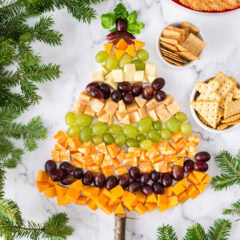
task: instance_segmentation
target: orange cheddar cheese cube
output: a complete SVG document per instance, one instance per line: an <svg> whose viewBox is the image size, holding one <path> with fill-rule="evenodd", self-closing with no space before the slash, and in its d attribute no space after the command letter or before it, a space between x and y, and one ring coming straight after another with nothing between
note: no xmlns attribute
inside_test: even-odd
<svg viewBox="0 0 240 240"><path fill-rule="evenodd" d="M195 177L198 181L199 184L204 178L206 174L202 172L198 171L193 171L194 178Z"/></svg>
<svg viewBox="0 0 240 240"><path fill-rule="evenodd" d="M194 173L190 173L187 178L189 180L187 181L195 185L198 184L198 181L193 174Z"/></svg>
<svg viewBox="0 0 240 240"><path fill-rule="evenodd" d="M207 186L206 182L205 184L201 184L197 185L196 186L200 193L203 193Z"/></svg>
<svg viewBox="0 0 240 240"><path fill-rule="evenodd" d="M36 181L37 189L38 187L39 192L42 192L49 188L49 183L45 182L42 182Z"/></svg>
<svg viewBox="0 0 240 240"><path fill-rule="evenodd" d="M126 192L128 193L122 197L122 202L123 200L124 204L131 207L137 199L137 196L134 194L130 192Z"/></svg>
<svg viewBox="0 0 240 240"><path fill-rule="evenodd" d="M200 191L194 186L196 185L191 184L187 190L186 191L188 195L191 199L195 199L200 193Z"/></svg>
<svg viewBox="0 0 240 240"><path fill-rule="evenodd" d="M82 168L83 168L83 163L75 159L74 159L71 164L75 167Z"/></svg>
<svg viewBox="0 0 240 240"><path fill-rule="evenodd" d="M105 177L109 177L109 176L113 175L114 171L112 166L106 166L101 168L102 172L105 176Z"/></svg>
<svg viewBox="0 0 240 240"><path fill-rule="evenodd" d="M150 173L152 169L152 162L148 161L144 161L146 162L141 161L139 164L139 168L141 172L146 173Z"/></svg>
<svg viewBox="0 0 240 240"><path fill-rule="evenodd" d="M104 44L104 48L108 55L110 55L112 50L113 44L114 43L106 43L108 44Z"/></svg>
<svg viewBox="0 0 240 240"><path fill-rule="evenodd" d="M49 198L53 198L57 196L56 190L55 186L52 186L44 190L44 195Z"/></svg>
<svg viewBox="0 0 240 240"><path fill-rule="evenodd" d="M201 184L207 183L211 181L212 180L210 176L211 175L206 174L206 176L202 179Z"/></svg>
<svg viewBox="0 0 240 240"><path fill-rule="evenodd" d="M146 202L144 205L147 209L148 212L150 213L156 208L157 204L155 203Z"/></svg>
<svg viewBox="0 0 240 240"><path fill-rule="evenodd" d="M123 39L121 38L115 46L116 46L116 48L121 50L125 50L128 46L127 42Z"/></svg>
<svg viewBox="0 0 240 240"><path fill-rule="evenodd" d="M163 195L158 195L158 204L157 202L158 207L161 206L168 206L168 197L167 197Z"/></svg>
<svg viewBox="0 0 240 240"><path fill-rule="evenodd" d="M49 178L48 174L44 171L38 171L37 180L39 182L48 182Z"/></svg>
<svg viewBox="0 0 240 240"><path fill-rule="evenodd" d="M116 175L120 176L121 175L129 173L128 172L128 170L126 166L121 166L117 168L115 168L115 171Z"/></svg>
<svg viewBox="0 0 240 240"><path fill-rule="evenodd" d="M147 210L147 209L141 202L137 204L134 209L137 213L141 215L145 213Z"/></svg>
<svg viewBox="0 0 240 240"><path fill-rule="evenodd" d="M113 198L119 198L123 196L124 195L124 191L121 185L117 185L117 186L110 190L110 192Z"/></svg>
<svg viewBox="0 0 240 240"><path fill-rule="evenodd" d="M186 189L188 188L188 184L186 176L185 178L184 178L177 183L180 184Z"/></svg>
<svg viewBox="0 0 240 240"><path fill-rule="evenodd" d="M180 132L174 133L173 133L171 137L174 141L175 142L176 142L185 136L184 135L180 130Z"/></svg>
<svg viewBox="0 0 240 240"><path fill-rule="evenodd" d="M137 51L142 48L145 44L144 42L136 40L134 40L135 50Z"/></svg>
<svg viewBox="0 0 240 240"><path fill-rule="evenodd" d="M179 201L179 202L183 204L185 202L189 199L189 197L186 193L185 191L183 192L177 196Z"/></svg>
<svg viewBox="0 0 240 240"><path fill-rule="evenodd" d="M135 56L135 51L134 46L132 43L131 45L127 45L129 46L125 49L125 51L130 57L134 58Z"/></svg>
<svg viewBox="0 0 240 240"><path fill-rule="evenodd" d="M172 189L175 194L178 195L185 191L185 187L180 183L181 184L178 183L174 185Z"/></svg>
<svg viewBox="0 0 240 240"><path fill-rule="evenodd" d="M77 190L73 188L69 188L66 194L66 198L69 202L73 201L71 202L75 202L80 195L79 191L77 191Z"/></svg>
<svg viewBox="0 0 240 240"><path fill-rule="evenodd" d="M54 147L54 150L59 151L61 150L65 150L64 146L63 146L59 143L57 141ZM67 142L69 140L68 138Z"/></svg>
<svg viewBox="0 0 240 240"><path fill-rule="evenodd" d="M168 207L174 207L178 205L178 200L177 196L172 196L168 198Z"/></svg>
<svg viewBox="0 0 240 240"><path fill-rule="evenodd" d="M124 54L126 52L123 50L119 49L115 49L113 50L118 61L119 60L120 60Z"/></svg>
<svg viewBox="0 0 240 240"><path fill-rule="evenodd" d="M136 194L138 202L140 202L144 204L146 200L146 195L139 191L136 193Z"/></svg>
<svg viewBox="0 0 240 240"><path fill-rule="evenodd" d="M103 188L101 192L103 194L110 199L112 198L112 196L110 192L110 191L105 188Z"/></svg>
<svg viewBox="0 0 240 240"><path fill-rule="evenodd" d="M173 186L169 186L171 187L164 188L164 194L166 194L168 196L172 196L173 194Z"/></svg>
<svg viewBox="0 0 240 240"><path fill-rule="evenodd" d="M116 198L118 199L112 198L114 199L110 199L110 201L108 203L109 206L115 206L122 202L121 198Z"/></svg>
<svg viewBox="0 0 240 240"><path fill-rule="evenodd" d="M77 205L86 205L87 203L87 197L85 196L79 196L75 202Z"/></svg>
<svg viewBox="0 0 240 240"><path fill-rule="evenodd" d="M119 203L119 204L115 210L114 209L114 213L118 216L126 216L125 210L124 209L121 203Z"/></svg>
<svg viewBox="0 0 240 240"><path fill-rule="evenodd" d="M153 192L152 194L148 195L146 199L146 203L158 203L158 201L155 194Z"/></svg>
<svg viewBox="0 0 240 240"><path fill-rule="evenodd" d="M109 154L111 157L112 158L113 158L117 157L118 153L119 153L120 149L114 142L113 144L107 145L107 150Z"/></svg>
<svg viewBox="0 0 240 240"><path fill-rule="evenodd" d="M86 204L92 211L96 211L98 207L97 206L96 201L92 199L89 199Z"/></svg>

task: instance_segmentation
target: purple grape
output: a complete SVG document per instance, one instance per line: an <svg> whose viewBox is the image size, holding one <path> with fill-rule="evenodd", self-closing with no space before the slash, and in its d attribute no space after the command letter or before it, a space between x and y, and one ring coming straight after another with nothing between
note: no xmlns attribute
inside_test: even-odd
<svg viewBox="0 0 240 240"><path fill-rule="evenodd" d="M145 86L142 90L142 94L143 98L147 100L151 100L153 98L154 92L152 87L150 86Z"/></svg>
<svg viewBox="0 0 240 240"><path fill-rule="evenodd" d="M94 185L97 187L101 188L105 187L106 178L105 177L103 174L98 174L100 175L95 176L94 181Z"/></svg>
<svg viewBox="0 0 240 240"><path fill-rule="evenodd" d="M61 180L64 176L65 175L63 170L61 169L56 169L52 171L50 176L52 180L52 181L56 182L61 181Z"/></svg>
<svg viewBox="0 0 240 240"><path fill-rule="evenodd" d="M110 190L116 186L118 185L118 181L116 177L115 176L111 176L107 178L106 183L106 187L109 191Z"/></svg>
<svg viewBox="0 0 240 240"><path fill-rule="evenodd" d="M149 174L147 173L142 173L140 176L140 183L143 184L147 184L149 182L150 178Z"/></svg>
<svg viewBox="0 0 240 240"><path fill-rule="evenodd" d="M211 156L208 152L200 152L196 154L195 157L196 161L201 161L206 162L210 160Z"/></svg>
<svg viewBox="0 0 240 240"><path fill-rule="evenodd" d="M99 87L99 88L104 94L104 99L106 100L110 97L111 93L111 90L108 84L104 83L101 83Z"/></svg>
<svg viewBox="0 0 240 240"><path fill-rule="evenodd" d="M60 164L60 169L61 169L67 174L71 174L73 172L74 168L69 162L64 162Z"/></svg>
<svg viewBox="0 0 240 240"><path fill-rule="evenodd" d="M131 167L129 170L129 174L132 179L134 180L138 180L140 176L140 172L139 168L135 167Z"/></svg>
<svg viewBox="0 0 240 240"><path fill-rule="evenodd" d="M124 174L124 175L119 176L119 184L124 188L126 188L130 182L130 178L128 174Z"/></svg>
<svg viewBox="0 0 240 240"><path fill-rule="evenodd" d="M129 191L133 193L134 193L140 190L141 186L140 183L139 183L135 181L134 181L130 183L129 186Z"/></svg>
<svg viewBox="0 0 240 240"><path fill-rule="evenodd" d="M48 160L45 164L45 171L49 174L54 170L57 168L56 163L52 160Z"/></svg>
<svg viewBox="0 0 240 240"><path fill-rule="evenodd" d="M167 96L165 92L161 90L158 90L156 91L154 96L157 101L164 101L165 100Z"/></svg>
<svg viewBox="0 0 240 240"><path fill-rule="evenodd" d="M148 184L144 184L141 188L143 194L147 195L151 195L153 191L152 187Z"/></svg>
<svg viewBox="0 0 240 240"><path fill-rule="evenodd" d="M167 173L163 173L165 174L162 174L160 182L161 182L161 183L164 187L168 187L172 185L172 180L173 182L171 174Z"/></svg>
<svg viewBox="0 0 240 240"><path fill-rule="evenodd" d="M99 88L99 83L97 82L92 82L88 84L86 88L86 90L90 95L92 91L92 90L96 88Z"/></svg>
<svg viewBox="0 0 240 240"><path fill-rule="evenodd" d="M131 105L129 104L133 103L134 99L133 95L130 93L126 93L128 94L124 95L123 100L126 105Z"/></svg>
<svg viewBox="0 0 240 240"><path fill-rule="evenodd" d="M132 89L132 95L135 97L139 96L140 94L141 96L142 90L142 84L140 83L134 83Z"/></svg>
<svg viewBox="0 0 240 240"><path fill-rule="evenodd" d="M208 169L208 164L206 162L202 161L198 161L194 163L194 170L202 172L206 172Z"/></svg>
<svg viewBox="0 0 240 240"><path fill-rule="evenodd" d="M127 24L125 20L123 19L118 19L116 22L116 29L117 31L121 31L126 32L127 30Z"/></svg>
<svg viewBox="0 0 240 240"><path fill-rule="evenodd" d="M127 93L131 93L132 91L132 85L128 82L122 82L118 84L118 90L121 91L121 92L126 94Z"/></svg>
<svg viewBox="0 0 240 240"><path fill-rule="evenodd" d="M88 186L92 184L94 179L94 174L92 172L88 171L84 174L84 175L82 180L84 185L87 185Z"/></svg>
<svg viewBox="0 0 240 240"><path fill-rule="evenodd" d="M163 194L164 190L163 186L159 183L158 182L154 182L152 185L152 190L153 188L154 193L159 194Z"/></svg>
<svg viewBox="0 0 240 240"><path fill-rule="evenodd" d="M189 159L185 161L184 164L184 171L187 173L189 173L193 171L194 169L194 161L193 161Z"/></svg>
<svg viewBox="0 0 240 240"><path fill-rule="evenodd" d="M82 178L84 174L82 169L80 168L75 168L73 172L73 176L77 179L81 179Z"/></svg>
<svg viewBox="0 0 240 240"><path fill-rule="evenodd" d="M114 90L111 94L111 98L114 102L118 102L122 99L122 95L121 91L117 90Z"/></svg>
<svg viewBox="0 0 240 240"><path fill-rule="evenodd" d="M154 170L153 170L150 175L150 177L153 182L157 182L160 178L160 173Z"/></svg>
<svg viewBox="0 0 240 240"><path fill-rule="evenodd" d="M178 181L182 180L184 178L184 174L183 167L182 167L178 165L174 165L172 168L172 175L175 180Z"/></svg>
<svg viewBox="0 0 240 240"><path fill-rule="evenodd" d="M165 84L165 80L162 78L158 78L156 79L152 82L152 86L155 91L156 91L163 88Z"/></svg>
<svg viewBox="0 0 240 240"><path fill-rule="evenodd" d="M90 93L92 97L99 99L104 99L104 94L102 90L101 92L101 90L97 88L93 88Z"/></svg>
<svg viewBox="0 0 240 240"><path fill-rule="evenodd" d="M61 180L61 184L66 185L71 185L75 180L73 176L74 175L69 174L67 175L65 175Z"/></svg>

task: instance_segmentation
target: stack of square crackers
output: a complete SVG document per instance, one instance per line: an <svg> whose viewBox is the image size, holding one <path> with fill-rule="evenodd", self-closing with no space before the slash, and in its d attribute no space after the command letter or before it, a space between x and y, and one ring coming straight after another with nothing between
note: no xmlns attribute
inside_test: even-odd
<svg viewBox="0 0 240 240"><path fill-rule="evenodd" d="M232 77L227 76L220 71L216 76L207 82L198 82L195 84L195 88L197 91L195 101L191 102L191 106L195 109L200 120L206 125L212 128L220 130L226 129L230 126L240 123L240 88L238 88L236 79Z"/></svg>
<svg viewBox="0 0 240 240"><path fill-rule="evenodd" d="M160 47L160 51L162 55L164 60L168 62L177 66L182 66L191 61L200 59L199 56L202 51L206 45L198 36L200 30L191 24L186 22L183 22L177 27L170 25L163 29L162 35L159 39Z"/></svg>

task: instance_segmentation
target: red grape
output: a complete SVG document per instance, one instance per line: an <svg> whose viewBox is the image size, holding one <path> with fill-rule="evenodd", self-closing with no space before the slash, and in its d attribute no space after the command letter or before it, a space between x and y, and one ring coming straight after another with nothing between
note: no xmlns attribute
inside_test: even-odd
<svg viewBox="0 0 240 240"><path fill-rule="evenodd" d="M134 181L130 183L129 186L129 191L134 193L140 190L141 186L138 182Z"/></svg>
<svg viewBox="0 0 240 240"><path fill-rule="evenodd" d="M211 156L208 152L200 152L196 154L195 157L196 161L201 161L206 162L210 160Z"/></svg>
<svg viewBox="0 0 240 240"><path fill-rule="evenodd" d="M111 90L108 84L104 83L101 83L99 87L99 89L103 92L104 96L104 98L105 100L109 98L111 93Z"/></svg>
<svg viewBox="0 0 240 240"><path fill-rule="evenodd" d="M92 90L96 88L99 88L99 83L97 82L93 82L89 83L86 87L86 91L90 94L91 94Z"/></svg>
<svg viewBox="0 0 240 240"><path fill-rule="evenodd" d="M94 180L94 184L96 187L103 188L105 185L106 179L104 175L103 174L99 174L95 176Z"/></svg>
<svg viewBox="0 0 240 240"><path fill-rule="evenodd" d="M164 173L163 175L162 173L161 179L161 183L164 187L168 187L172 185L172 180L173 182L172 177L169 173Z"/></svg>
<svg viewBox="0 0 240 240"><path fill-rule="evenodd" d="M150 177L153 182L157 182L160 178L160 173L155 170L153 170L150 175Z"/></svg>
<svg viewBox="0 0 240 240"><path fill-rule="evenodd" d="M60 164L60 169L62 169L65 173L69 174L73 172L74 168L69 162L64 162Z"/></svg>
<svg viewBox="0 0 240 240"><path fill-rule="evenodd" d="M116 30L119 31L125 31L123 32L127 31L127 24L125 20L123 19L118 19L116 22Z"/></svg>
<svg viewBox="0 0 240 240"><path fill-rule="evenodd" d="M73 183L75 180L72 174L69 174L65 176L61 179L61 184L65 185L69 185Z"/></svg>
<svg viewBox="0 0 240 240"><path fill-rule="evenodd" d="M94 174L92 172L88 171L84 174L84 175L82 180L84 185L91 185L93 182L94 178Z"/></svg>
<svg viewBox="0 0 240 240"><path fill-rule="evenodd" d="M152 87L150 86L145 86L142 91L142 95L144 99L149 100L153 98L153 96L154 92Z"/></svg>
<svg viewBox="0 0 240 240"><path fill-rule="evenodd" d="M132 90L132 94L135 98L136 97L140 95L141 95L142 91L142 84L140 83L134 83L133 86Z"/></svg>
<svg viewBox="0 0 240 240"><path fill-rule="evenodd" d="M184 164L184 171L187 173L189 173L193 171L194 169L194 162L191 160L189 159L185 161Z"/></svg>
<svg viewBox="0 0 240 240"><path fill-rule="evenodd" d="M162 78L158 78L156 79L152 82L152 86L155 91L156 91L163 88L165 84L165 80Z"/></svg>
<svg viewBox="0 0 240 240"><path fill-rule="evenodd" d="M184 175L183 167L182 167L178 165L174 165L172 168L172 174L173 178L177 181L181 181L179 180L183 179Z"/></svg>
<svg viewBox="0 0 240 240"><path fill-rule="evenodd" d="M61 180L64 176L64 171L61 169L56 169L52 171L50 176L53 181L57 182Z"/></svg>
<svg viewBox="0 0 240 240"><path fill-rule="evenodd" d="M123 98L123 100L126 105L131 105L129 104L133 103L134 99L133 95L131 93L127 93Z"/></svg>
<svg viewBox="0 0 240 240"><path fill-rule="evenodd" d="M147 184L149 182L150 178L149 174L147 173L142 173L140 176L140 183L143 184Z"/></svg>
<svg viewBox="0 0 240 240"><path fill-rule="evenodd" d="M194 163L194 170L202 172L206 172L208 169L208 164L206 162L202 161L198 161Z"/></svg>
<svg viewBox="0 0 240 240"><path fill-rule="evenodd" d="M118 90L122 92L123 93L128 93L132 92L132 85L128 82L122 82L118 84Z"/></svg>
<svg viewBox="0 0 240 240"><path fill-rule="evenodd" d="M90 93L92 97L99 99L103 99L104 98L104 94L102 90L101 92L101 90L97 88L93 88Z"/></svg>
<svg viewBox="0 0 240 240"><path fill-rule="evenodd" d="M147 195L151 195L153 191L152 187L148 184L144 184L141 188L143 194Z"/></svg>
<svg viewBox="0 0 240 240"><path fill-rule="evenodd" d="M49 174L54 170L57 168L56 163L52 160L48 160L45 164L45 171Z"/></svg>
<svg viewBox="0 0 240 240"><path fill-rule="evenodd" d="M132 179L137 180L139 179L140 175L140 170L136 167L131 167L129 170L129 174Z"/></svg>
<svg viewBox="0 0 240 240"><path fill-rule="evenodd" d="M111 176L107 178L106 183L106 187L109 191L110 190L116 186L118 185L118 181L116 177L115 176Z"/></svg>
<svg viewBox="0 0 240 240"><path fill-rule="evenodd" d="M157 101L164 101L165 100L167 96L165 92L161 90L158 90L156 91L154 96Z"/></svg>
<svg viewBox="0 0 240 240"><path fill-rule="evenodd" d="M157 194L163 194L164 190L163 186L159 183L158 182L154 182L152 185L153 191Z"/></svg>
<svg viewBox="0 0 240 240"><path fill-rule="evenodd" d="M119 184L124 188L126 188L128 185L130 181L130 178L128 174L124 174L124 175L119 176Z"/></svg>
<svg viewBox="0 0 240 240"><path fill-rule="evenodd" d="M82 178L84 174L83 175L83 170L80 168L75 168L73 172L73 176L77 179L81 179Z"/></svg>
<svg viewBox="0 0 240 240"><path fill-rule="evenodd" d="M122 95L121 91L117 90L115 90L111 93L111 97L114 102L118 102L122 99Z"/></svg>

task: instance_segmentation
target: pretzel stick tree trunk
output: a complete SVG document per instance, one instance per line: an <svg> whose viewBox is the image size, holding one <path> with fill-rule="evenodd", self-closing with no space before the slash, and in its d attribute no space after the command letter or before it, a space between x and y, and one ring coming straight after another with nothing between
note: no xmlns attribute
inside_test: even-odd
<svg viewBox="0 0 240 240"><path fill-rule="evenodd" d="M125 240L125 233L126 221L126 217L116 216L115 217L115 235L114 240Z"/></svg>

